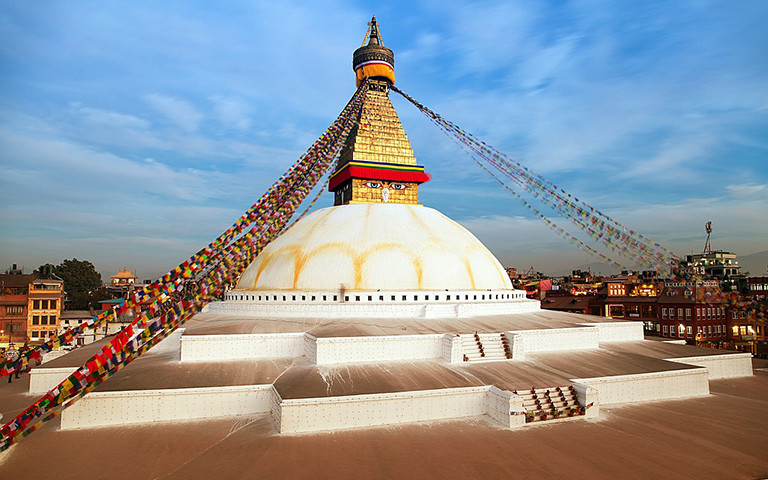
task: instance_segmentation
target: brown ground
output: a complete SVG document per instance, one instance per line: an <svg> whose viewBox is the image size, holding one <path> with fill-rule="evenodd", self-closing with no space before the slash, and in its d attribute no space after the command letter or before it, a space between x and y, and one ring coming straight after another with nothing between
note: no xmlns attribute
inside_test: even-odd
<svg viewBox="0 0 768 480"><path fill-rule="evenodd" d="M265 417L58 432L50 423L0 457L1 478L112 479L279 479L415 478L466 479L550 478L587 479L751 479L768 477L768 455L764 454L768 425L768 372L763 364L754 377L711 382L711 396L601 409L600 419L546 423L509 431L480 420L426 423L404 426L308 435L276 435L270 422Z"/></svg>
<svg viewBox="0 0 768 480"><path fill-rule="evenodd" d="M268 417L199 421L60 432L54 420L0 456L0 478L108 479L351 478L438 478L442 479L507 478L694 478L707 479L768 477L768 456L764 452L768 429L768 362L761 361L754 377L710 381L712 395L690 399L602 408L598 420L552 421L515 430L501 429L482 419L429 423L307 435L277 435ZM100 391L273 383L284 399L492 384L508 390L569 384L571 378L695 368L663 359L727 352L653 342L603 344L600 349L550 353L529 354L524 361L450 365L439 362L401 362L324 367L309 364L306 359L192 363L179 363L177 353L157 353L140 358L99 387ZM240 317L198 315L187 327L187 334L307 332L330 336L490 331L570 326L595 316L536 314L485 318L478 322L421 320L408 322L371 320L311 322L299 320L249 321ZM38 397L26 394L28 375L10 384L0 382L0 410L6 422ZM99 347L90 345L44 366L78 365Z"/></svg>

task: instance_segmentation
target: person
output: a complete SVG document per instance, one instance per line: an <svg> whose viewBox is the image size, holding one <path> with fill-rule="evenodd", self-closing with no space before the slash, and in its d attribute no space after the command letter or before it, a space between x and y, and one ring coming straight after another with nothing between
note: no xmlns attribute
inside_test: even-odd
<svg viewBox="0 0 768 480"><path fill-rule="evenodd" d="M19 367L13 364L19 359L19 354L15 347L11 344L5 353L5 361L8 366L14 366ZM8 383L12 383L13 374L8 374ZM18 378L18 369L16 372L16 378Z"/></svg>
<svg viewBox="0 0 768 480"><path fill-rule="evenodd" d="M19 348L18 354L20 359L20 363L15 375L18 380L21 373L27 373L30 369L28 361L26 354L29 350L29 346L26 340L22 347Z"/></svg>

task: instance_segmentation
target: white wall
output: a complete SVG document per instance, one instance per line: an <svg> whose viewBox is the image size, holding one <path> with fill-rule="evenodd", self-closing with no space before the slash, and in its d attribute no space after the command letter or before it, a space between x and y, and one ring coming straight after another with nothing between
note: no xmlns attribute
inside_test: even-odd
<svg viewBox="0 0 768 480"><path fill-rule="evenodd" d="M488 413L488 405L487 394L489 386L420 391L306 399L293 399L283 400L280 406L280 433L295 433L354 428L407 423L412 422L480 416Z"/></svg>
<svg viewBox="0 0 768 480"><path fill-rule="evenodd" d="M87 395L63 411L61 418L61 426L63 430L115 425L122 425L169 421L178 421L266 413L270 411L274 389L269 385L255 385L251 386L238 386L157 390L102 392L93 392Z"/></svg>
<svg viewBox="0 0 768 480"><path fill-rule="evenodd" d="M601 405L684 398L707 395L709 394L709 387L707 371L705 368L693 368L689 369L594 378L570 379L576 383L591 387L598 391Z"/></svg>
<svg viewBox="0 0 768 480"><path fill-rule="evenodd" d="M279 334L247 334L225 335L188 335L180 337L181 357L181 362L216 361L247 359L291 357L299 357L305 355L305 333L281 333Z"/></svg>
<svg viewBox="0 0 768 480"><path fill-rule="evenodd" d="M494 386L490 386L487 394L488 416L500 424L508 428L514 428L525 424L525 409L523 405L523 398L520 396L508 391L502 390Z"/></svg>
<svg viewBox="0 0 768 480"><path fill-rule="evenodd" d="M73 373L79 367L61 367L57 368L37 367L30 371L29 394L41 394L47 392L56 386Z"/></svg>
<svg viewBox="0 0 768 480"><path fill-rule="evenodd" d="M573 384L577 399L581 405L586 408L585 415L586 418L594 418L599 416L600 397L599 393L596 389L584 384L575 383Z"/></svg>
<svg viewBox="0 0 768 480"><path fill-rule="evenodd" d="M708 372L708 376L710 380L717 379L742 377L753 375L752 366L752 356L748 353L732 353L734 354L711 355L695 357L677 358L666 359L670 361L705 367Z"/></svg>
<svg viewBox="0 0 768 480"><path fill-rule="evenodd" d="M148 355L161 353L174 352L178 353L180 349L180 340L186 328L178 328L170 334L164 339L150 349L146 354Z"/></svg>
<svg viewBox="0 0 768 480"><path fill-rule="evenodd" d="M599 343L608 342L637 341L644 340L644 329L642 321L629 321L627 322L613 322L591 323L584 323L583 326L593 326L599 329Z"/></svg>
<svg viewBox="0 0 768 480"><path fill-rule="evenodd" d="M315 352L315 360L317 364L328 364L387 361L441 359L443 355L443 334L423 335L368 336L323 338L307 337L316 343Z"/></svg>
<svg viewBox="0 0 768 480"><path fill-rule="evenodd" d="M525 353L542 352L548 352L581 349L598 349L599 329L592 327L575 327L573 328L565 328L530 330L510 331L506 333L508 339L513 338L511 346L514 359L523 358Z"/></svg>
<svg viewBox="0 0 768 480"><path fill-rule="evenodd" d="M540 301L525 299L525 292L514 290L430 291L346 291L345 296L349 298L346 302L332 301L334 294L340 299L340 291L315 291L299 292L234 290L226 293L225 301L211 303L204 308L204 312L239 314L253 316L300 318L304 317L337 318L353 317L374 318L448 318L532 312L540 310Z"/></svg>

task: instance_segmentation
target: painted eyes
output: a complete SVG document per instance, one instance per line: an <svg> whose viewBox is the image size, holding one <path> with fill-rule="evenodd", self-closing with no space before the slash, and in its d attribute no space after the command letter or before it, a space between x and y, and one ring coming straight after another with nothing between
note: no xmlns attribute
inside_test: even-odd
<svg viewBox="0 0 768 480"><path fill-rule="evenodd" d="M371 181L363 184L368 187L373 189L377 189L381 188L385 186L380 182L375 182ZM394 190L403 190L409 187L405 184L399 183L393 183L388 186Z"/></svg>

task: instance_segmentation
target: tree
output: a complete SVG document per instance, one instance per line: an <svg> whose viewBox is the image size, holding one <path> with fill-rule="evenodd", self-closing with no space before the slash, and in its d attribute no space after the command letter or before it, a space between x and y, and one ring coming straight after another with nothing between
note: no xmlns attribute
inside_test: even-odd
<svg viewBox="0 0 768 480"><path fill-rule="evenodd" d="M90 261L81 261L74 258L70 260L65 260L60 264L53 267L52 274L60 278L64 281L64 288L68 295L70 308L75 309L87 309L90 307L98 307L98 301L106 298L101 275ZM48 264L40 267L40 272L44 272Z"/></svg>

